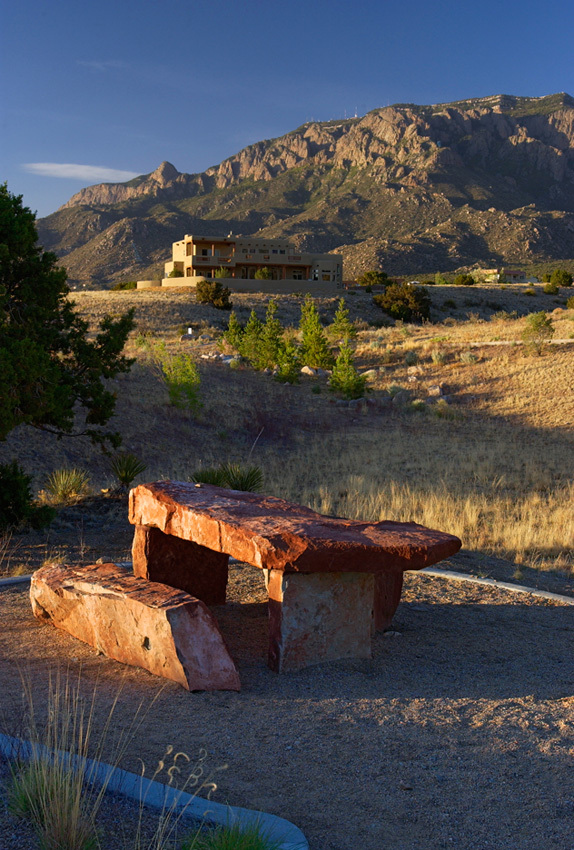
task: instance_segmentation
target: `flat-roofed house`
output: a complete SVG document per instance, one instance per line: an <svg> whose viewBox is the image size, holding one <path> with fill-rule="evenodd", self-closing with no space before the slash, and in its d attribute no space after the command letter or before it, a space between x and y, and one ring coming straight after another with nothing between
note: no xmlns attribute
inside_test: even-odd
<svg viewBox="0 0 574 850"><path fill-rule="evenodd" d="M165 264L164 278L161 282L141 281L142 286L194 286L200 281L221 277L229 288L235 291L259 291L282 292L298 291L332 292L343 288L343 257L336 254L314 254L297 251L287 240L232 236L216 237L187 235L181 240L172 244L172 260ZM267 268L268 279L256 279L256 271Z"/></svg>

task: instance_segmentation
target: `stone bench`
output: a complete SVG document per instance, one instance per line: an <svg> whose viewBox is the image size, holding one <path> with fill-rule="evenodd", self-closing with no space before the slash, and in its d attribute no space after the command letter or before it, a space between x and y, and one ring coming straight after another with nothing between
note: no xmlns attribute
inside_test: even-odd
<svg viewBox="0 0 574 850"><path fill-rule="evenodd" d="M133 576L113 563L77 567L58 564L39 569L32 576L30 594L33 612L38 619L49 622L118 661L143 668L154 674L177 682L188 690L240 690L240 679L212 613L203 602L180 590Z"/></svg>
<svg viewBox="0 0 574 850"><path fill-rule="evenodd" d="M135 575L182 589L211 606L225 603L229 556L265 571L269 602L269 667L278 672L300 669L311 664L344 657L370 657L372 631L389 627L400 600L404 571L422 569L456 553L462 544L458 537L411 523L382 522L372 523L320 515L308 508L273 497L223 489L212 485L165 481L136 486L130 493L129 520L135 527L132 555Z"/></svg>

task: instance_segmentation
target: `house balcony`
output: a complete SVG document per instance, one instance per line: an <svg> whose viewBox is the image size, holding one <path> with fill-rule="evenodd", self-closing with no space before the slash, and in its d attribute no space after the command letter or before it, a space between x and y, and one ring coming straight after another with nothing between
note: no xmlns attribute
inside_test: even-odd
<svg viewBox="0 0 574 850"><path fill-rule="evenodd" d="M234 263L234 256L226 256L216 255L212 256L192 255L191 259L193 266L220 265L230 265Z"/></svg>

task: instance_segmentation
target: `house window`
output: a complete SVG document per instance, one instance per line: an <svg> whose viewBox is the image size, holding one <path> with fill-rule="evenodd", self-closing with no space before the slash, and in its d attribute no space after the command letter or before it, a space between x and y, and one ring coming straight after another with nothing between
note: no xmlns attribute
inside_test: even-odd
<svg viewBox="0 0 574 850"><path fill-rule="evenodd" d="M323 272L322 275L322 280L325 281L329 281L331 280L331 276L330 273L327 273Z"/></svg>
<svg viewBox="0 0 574 850"><path fill-rule="evenodd" d="M279 253L281 254L285 254L285 252L286 254L285 249L280 249Z"/></svg>
<svg viewBox="0 0 574 850"><path fill-rule="evenodd" d="M303 272L300 270L293 270L291 276L292 280L303 280Z"/></svg>

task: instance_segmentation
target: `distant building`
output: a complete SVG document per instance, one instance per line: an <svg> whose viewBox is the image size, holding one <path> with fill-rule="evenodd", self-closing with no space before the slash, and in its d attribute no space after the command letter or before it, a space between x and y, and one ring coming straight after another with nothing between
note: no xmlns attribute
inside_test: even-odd
<svg viewBox="0 0 574 850"><path fill-rule="evenodd" d="M328 292L343 288L343 257L336 254L315 254L299 252L287 241L282 239L275 240L249 237L214 237L187 235L181 240L172 244L172 260L165 264L164 279L160 282L140 281L137 286L194 286L200 281L221 277L229 288L235 291L271 291L275 292L304 291ZM268 270L269 279L255 279L256 272L264 268Z"/></svg>
<svg viewBox="0 0 574 850"><path fill-rule="evenodd" d="M486 269L479 268L475 271L476 276L485 282L495 283L499 282L514 283L523 283L538 282L537 278L528 277L523 270L506 267L500 267L502 268Z"/></svg>

